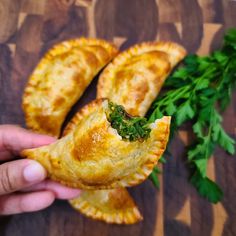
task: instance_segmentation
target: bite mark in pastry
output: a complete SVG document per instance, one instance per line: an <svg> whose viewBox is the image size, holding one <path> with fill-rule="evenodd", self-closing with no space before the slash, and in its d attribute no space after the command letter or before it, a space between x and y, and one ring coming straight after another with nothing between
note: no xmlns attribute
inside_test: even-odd
<svg viewBox="0 0 236 236"><path fill-rule="evenodd" d="M128 113L137 116L144 116L153 101L159 92L165 80L175 65L183 59L186 54L185 49L176 43L168 42L151 42L149 43L144 43L134 46L118 55L104 70L100 76L97 87L97 98L109 98L111 101L124 106Z"/></svg>
<svg viewBox="0 0 236 236"><path fill-rule="evenodd" d="M117 189L101 190L89 190L83 191L79 197L75 199L69 201L73 208L74 208L87 216L97 220L102 220L108 223L125 224L133 224L143 219L139 211L132 198L128 192L125 188L115 188Z"/></svg>
<svg viewBox="0 0 236 236"><path fill-rule="evenodd" d="M46 53L34 70L25 89L23 97L23 108L27 126L33 130L42 133L58 137L63 122L70 109L81 96L94 77L118 52L114 46L105 41L96 39L91 39L79 38L81 39L76 39L65 41L56 45Z"/></svg>
<svg viewBox="0 0 236 236"><path fill-rule="evenodd" d="M150 134L148 138L141 141L139 140L131 142L126 140L122 140L116 129L112 128L107 116L111 112L109 109L108 100L99 99L94 101L83 108L77 117L83 116L74 130L56 142L47 146L31 149L24 150L22 153L23 156L39 161L47 170L50 178L68 186L84 189L106 189L120 187L133 186L138 184L145 180L150 173L165 149L168 140L170 121L170 117L164 117L149 125L150 130Z"/></svg>

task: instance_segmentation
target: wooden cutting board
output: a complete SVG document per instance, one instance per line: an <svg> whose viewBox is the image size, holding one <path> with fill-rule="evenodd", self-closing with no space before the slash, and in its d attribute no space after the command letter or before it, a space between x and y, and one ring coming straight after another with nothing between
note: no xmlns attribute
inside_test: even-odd
<svg viewBox="0 0 236 236"><path fill-rule="evenodd" d="M158 39L175 41L185 46L189 53L207 54L221 45L223 32L230 27L236 27L236 0L117 0L0 0L0 124L11 123L24 126L24 120L21 108L21 97L26 81L32 70L46 50L56 43L66 39L83 36L103 38L112 41L123 50L136 43ZM47 209L36 213L24 214L0 218L0 236L48 236L68 236L72 235L95 236L101 235L124 236L128 235L145 236L186 236L190 235L201 236L236 235L236 158L228 156L218 148L209 164L208 175L217 181L223 189L225 194L222 202L214 205L199 197L195 190L188 182L188 170L186 166L186 158L184 154L184 146L191 141L189 133L189 127L183 127L171 145L173 155L163 167L163 174L161 178L161 188L158 192L149 181L130 189L145 219L140 223L130 226L124 226L110 225L86 218L72 209L67 202L58 201ZM236 135L236 94L234 94L233 102L224 114L224 128L234 139ZM95 97L95 80L74 110Z"/></svg>

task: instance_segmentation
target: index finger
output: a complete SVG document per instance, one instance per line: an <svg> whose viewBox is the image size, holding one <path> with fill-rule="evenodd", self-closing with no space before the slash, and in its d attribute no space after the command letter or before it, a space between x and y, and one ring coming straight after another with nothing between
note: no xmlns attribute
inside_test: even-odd
<svg viewBox="0 0 236 236"><path fill-rule="evenodd" d="M18 155L24 149L33 148L49 144L57 140L53 137L52 137L45 135L37 134L22 128L18 126L12 125L0 125L0 160L8 160L12 158L13 156Z"/></svg>

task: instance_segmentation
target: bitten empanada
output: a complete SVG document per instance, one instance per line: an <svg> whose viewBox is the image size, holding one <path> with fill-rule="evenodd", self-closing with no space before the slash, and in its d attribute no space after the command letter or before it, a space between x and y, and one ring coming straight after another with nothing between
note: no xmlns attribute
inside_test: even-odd
<svg viewBox="0 0 236 236"><path fill-rule="evenodd" d="M63 122L70 109L81 96L94 77L118 52L114 46L105 41L96 39L91 39L79 38L81 39L76 39L65 41L56 45L46 53L34 70L25 89L23 97L23 108L25 115L26 123L28 127L37 132L58 137Z"/></svg>
<svg viewBox="0 0 236 236"><path fill-rule="evenodd" d="M122 224L133 224L138 222L142 220L143 218L140 212L133 199L125 188L120 187L115 189L97 190L83 190L79 197L69 201L71 206L86 216L92 218L96 220L101 220L107 223ZM86 109L84 112L78 112L72 119L63 132L63 136L67 135L75 129L80 123L85 115L89 114L90 109ZM94 106L96 104L91 102L90 106Z"/></svg>
<svg viewBox="0 0 236 236"><path fill-rule="evenodd" d="M165 149L168 140L170 121L170 117L164 117L155 121L154 123L148 125L145 129L150 129L149 137L143 140L142 131L140 135L141 139L132 142L119 135L117 130L111 127L111 123L108 120L112 113L108 100L98 99L89 104L82 109L79 115L82 115L83 118L72 132L50 145L37 148L24 150L22 153L23 156L36 160L42 164L48 172L50 178L68 186L84 189L105 189L137 185L146 179L150 173Z"/></svg>
<svg viewBox="0 0 236 236"><path fill-rule="evenodd" d="M97 98L107 98L116 103L124 106L127 112L132 115L139 116L144 116L148 109L160 90L165 80L175 65L183 59L186 54L185 48L175 43L169 42L151 42L149 43L144 43L136 45L121 53L104 69L99 78L97 89Z"/></svg>
<svg viewBox="0 0 236 236"><path fill-rule="evenodd" d="M116 188L118 189L102 190L87 190L82 192L79 198L74 199L69 201L73 208L80 211L82 213L87 216L97 220L102 220L108 223L125 224L131 224L136 223L143 219L139 211L132 198L128 192L125 188Z"/></svg>

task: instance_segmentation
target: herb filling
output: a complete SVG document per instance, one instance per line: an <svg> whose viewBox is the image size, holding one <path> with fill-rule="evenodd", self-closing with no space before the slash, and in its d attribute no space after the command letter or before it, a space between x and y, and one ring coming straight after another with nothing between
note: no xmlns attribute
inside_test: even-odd
<svg viewBox="0 0 236 236"><path fill-rule="evenodd" d="M149 124L145 117L133 117L128 114L125 110L123 106L117 105L111 102L109 102L109 109L108 120L111 124L112 128L116 129L118 133L124 140L135 141L137 140L142 141L146 139L150 136L150 133L151 129L149 128Z"/></svg>

